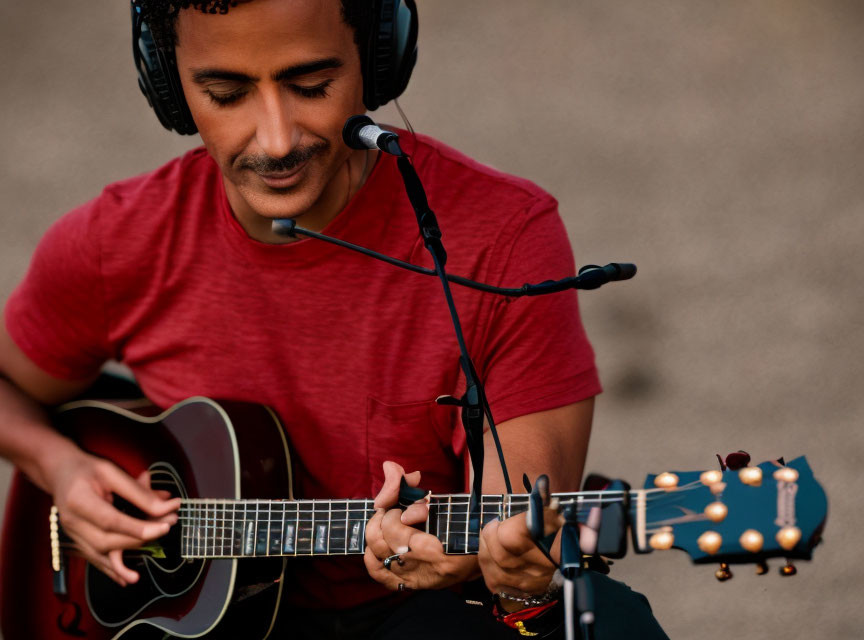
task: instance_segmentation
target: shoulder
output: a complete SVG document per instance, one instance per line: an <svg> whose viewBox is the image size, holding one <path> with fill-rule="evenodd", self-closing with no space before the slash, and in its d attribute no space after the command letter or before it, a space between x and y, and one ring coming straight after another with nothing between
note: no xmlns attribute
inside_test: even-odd
<svg viewBox="0 0 864 640"><path fill-rule="evenodd" d="M464 153L442 142L418 133L415 143L409 145L416 168L430 195L430 202L434 210L439 207L439 202L470 208L476 215L483 216L485 211L490 216L500 220L502 214L527 214L535 208L557 209L557 201L550 194L529 180L503 172L470 157ZM403 137L412 138L406 132Z"/></svg>
<svg viewBox="0 0 864 640"><path fill-rule="evenodd" d="M161 212L170 213L183 204L202 192L209 183L221 179L218 167L203 147L198 147L152 171L107 185L100 197L103 206L125 208L131 214L138 213L141 217L157 215Z"/></svg>
<svg viewBox="0 0 864 640"><path fill-rule="evenodd" d="M542 267L551 265L553 275L568 275L572 269L572 254L566 229L559 214L557 200L543 189L529 180L505 173L475 160L463 153L427 136L418 135L415 143L409 146L415 165L429 197L429 201L445 232L454 231L448 237L465 259L488 260L487 277L492 281L505 276L505 272L515 265L526 272L509 275L511 280L550 272ZM410 133L402 136L411 141ZM468 253L458 249L471 249Z"/></svg>

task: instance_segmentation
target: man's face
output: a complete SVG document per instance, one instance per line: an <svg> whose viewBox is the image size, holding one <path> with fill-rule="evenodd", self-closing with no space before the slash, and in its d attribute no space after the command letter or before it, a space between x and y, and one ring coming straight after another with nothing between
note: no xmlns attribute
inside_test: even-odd
<svg viewBox="0 0 864 640"><path fill-rule="evenodd" d="M344 195L335 194L336 188L347 189L347 181L339 177L351 152L341 143L341 129L349 115L363 112L361 66L352 29L342 20L340 0L256 0L239 4L224 15L206 14L192 8L181 11L177 21L177 62L187 102L208 151L221 167L230 203L241 223L258 218L297 217L331 202L344 204Z"/></svg>

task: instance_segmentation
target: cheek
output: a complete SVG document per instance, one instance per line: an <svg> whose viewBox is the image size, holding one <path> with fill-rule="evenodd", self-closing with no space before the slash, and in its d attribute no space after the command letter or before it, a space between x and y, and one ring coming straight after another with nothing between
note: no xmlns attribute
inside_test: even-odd
<svg viewBox="0 0 864 640"><path fill-rule="evenodd" d="M230 167L231 163L248 145L249 140L254 137L253 119L243 115L241 109L217 109L208 104L203 105L190 103L190 110L197 125L201 139L210 154L225 171ZM210 103L209 98L204 97L205 102Z"/></svg>

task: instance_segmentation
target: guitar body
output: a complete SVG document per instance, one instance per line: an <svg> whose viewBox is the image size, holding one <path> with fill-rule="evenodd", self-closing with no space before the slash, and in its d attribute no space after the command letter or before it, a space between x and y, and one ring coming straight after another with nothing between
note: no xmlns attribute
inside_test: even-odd
<svg viewBox="0 0 864 640"><path fill-rule="evenodd" d="M282 593L285 558L246 558L242 563L232 558L183 560L180 556L179 526L159 542L162 553L127 554L127 564L142 575L138 583L121 588L77 556L63 553L65 594L55 593L48 522L52 499L17 472L9 495L0 558L0 626L5 640L74 638L123 639L189 637L266 639L271 632ZM132 411L106 403L85 401L67 405L55 421L62 430L92 454L110 459L133 476L150 469L153 487L187 498L283 498L291 492L290 460L284 433L274 414L265 407L238 403L219 403L203 398L192 398L157 416L151 407Z"/></svg>

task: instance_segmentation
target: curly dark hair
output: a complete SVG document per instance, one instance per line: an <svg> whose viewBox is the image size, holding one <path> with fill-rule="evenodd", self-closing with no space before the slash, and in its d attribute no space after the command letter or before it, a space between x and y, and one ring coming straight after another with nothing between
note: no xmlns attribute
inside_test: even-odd
<svg viewBox="0 0 864 640"><path fill-rule="evenodd" d="M176 36L175 25L177 16L180 11L191 7L205 13L218 14L228 13L229 9L238 4L238 0L207 0L203 1L185 0L138 0L137 4L140 8L143 20L148 24L158 46L163 47L174 46L176 42ZM359 48L368 23L371 2L367 0L341 0L342 15L344 20L354 31L354 39Z"/></svg>

